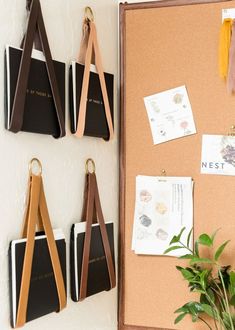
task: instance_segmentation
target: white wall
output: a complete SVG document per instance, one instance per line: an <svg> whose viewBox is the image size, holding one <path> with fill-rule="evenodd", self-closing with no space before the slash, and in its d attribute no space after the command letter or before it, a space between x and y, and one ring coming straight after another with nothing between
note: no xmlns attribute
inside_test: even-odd
<svg viewBox="0 0 235 330"><path fill-rule="evenodd" d="M1 106L0 119L0 243L0 330L10 330L9 315L8 249L10 240L19 238L23 216L28 172L28 161L35 156L42 160L45 191L53 227L63 228L66 236L69 251L69 236L71 224L75 221L80 220L83 194L84 176L84 163L87 157L91 157L96 161L97 175L104 214L107 220L113 220L117 225L118 217L118 178L117 105L115 109L116 118L115 123L116 135L114 141L107 143L102 140L85 137L79 140L68 134L64 139L56 140L51 137L25 133L14 134L4 130L4 48L6 44L19 46L25 27L26 14L25 9L25 0L0 0L0 102ZM89 5L94 9L105 71L114 72L117 79L117 0L89 0L85 1L71 0L41 0L43 14L53 58L69 63L77 56L81 35L81 28L84 6ZM113 290L93 296L81 303L73 303L69 296L67 309L58 314L54 313L25 325L25 329L90 330L116 330L117 298L117 291ZM116 87L115 83L115 104L117 104ZM69 131L68 121L67 130Z"/></svg>

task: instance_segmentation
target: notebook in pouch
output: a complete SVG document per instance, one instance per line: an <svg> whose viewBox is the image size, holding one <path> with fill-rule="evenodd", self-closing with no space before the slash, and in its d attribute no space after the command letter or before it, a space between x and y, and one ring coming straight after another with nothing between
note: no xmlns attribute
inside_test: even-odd
<svg viewBox="0 0 235 330"><path fill-rule="evenodd" d="M105 111L102 93L100 83L99 76L97 73L94 65L91 65L87 101L87 106L85 126L84 135L95 137L100 137L105 139L109 139L109 131ZM83 81L84 69L84 65L73 61L70 67L69 78L69 91L70 107L71 129L71 133L76 133L78 118L80 101ZM114 78L113 74L108 73L104 72L105 79L108 97L112 120L113 122L113 90Z"/></svg>
<svg viewBox="0 0 235 330"><path fill-rule="evenodd" d="M46 65L45 58L42 52L37 50L33 49L32 54L27 88L24 112L23 123L21 131L45 134L56 136L58 136L60 132L58 120L49 80ZM22 49L10 46L6 46L5 55L5 89L6 93L5 98L5 128L9 130L18 76L21 58L22 56ZM54 67L62 108L64 119L65 117L65 63L60 62L53 60Z"/></svg>
<svg viewBox="0 0 235 330"><path fill-rule="evenodd" d="M101 236L100 228L99 224L92 224L91 238L90 253L88 271L87 293L87 297L91 296L100 292L105 291L110 289L110 282L106 259ZM83 249L85 234L86 222L80 222L72 226L71 233L71 254L70 252L71 260L70 264L71 266L71 297L73 301L79 301L79 296L81 273L83 253ZM110 222L106 224L106 228L110 245L113 262L115 265L114 256L114 247L113 224L114 223Z"/></svg>
<svg viewBox="0 0 235 330"><path fill-rule="evenodd" d="M47 314L58 311L59 307L59 304L56 285L51 261L48 248L46 237L44 233L37 233L35 240L35 248L33 258L32 269L26 317L26 322L33 320ZM12 327L15 327L17 314L23 265L26 239L20 239L16 240L13 240L10 245L9 258L10 277L11 299L11 323ZM61 266L64 282L66 288L66 246L64 234L60 229L53 230Z"/></svg>

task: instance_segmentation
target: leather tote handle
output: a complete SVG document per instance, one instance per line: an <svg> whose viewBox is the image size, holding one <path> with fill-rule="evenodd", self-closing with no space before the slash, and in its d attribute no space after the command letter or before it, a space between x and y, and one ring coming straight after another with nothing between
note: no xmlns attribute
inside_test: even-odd
<svg viewBox="0 0 235 330"><path fill-rule="evenodd" d="M59 136L54 137L61 137L65 136L65 121L62 108L54 67L50 50L46 32L39 0L32 0L29 18L26 34L24 39L24 43L22 55L20 65L16 88L13 104L12 113L9 130L15 133L21 130L23 122L26 93L30 69L31 57L34 39L36 32L38 32L45 57L47 70L50 84L51 88L60 130ZM30 4L29 0L28 5Z"/></svg>
<svg viewBox="0 0 235 330"><path fill-rule="evenodd" d="M110 283L110 287L113 288L116 286L116 279L112 255L108 238L106 227L103 216L100 202L98 189L95 172L91 173L89 172L86 177L87 191L85 188L85 192L88 191L84 201L86 212L86 218L85 216L86 224L86 228L84 244L82 264L81 279L79 299L80 301L86 298L87 294L87 284L89 263L90 249L91 239L92 223L99 221L98 222L100 226L101 235L104 248L105 254L109 275ZM96 210L97 220L93 220L93 216L94 210Z"/></svg>
<svg viewBox="0 0 235 330"><path fill-rule="evenodd" d="M82 48L80 51L79 59L83 62L84 60L84 55L86 52L85 59L85 66L84 71L82 88L79 109L77 128L75 135L78 137L82 137L84 133L85 127L86 114L87 106L87 99L89 83L90 73L90 67L92 60L92 52L94 49L95 63L99 77L101 88L104 104L105 111L109 132L109 140L114 138L114 131L110 108L107 91L104 74L100 52L99 46L98 44L96 28L94 22L85 20L83 26L83 39L81 44ZM87 41L88 30L89 32L89 36Z"/></svg>
<svg viewBox="0 0 235 330"><path fill-rule="evenodd" d="M85 19L84 20L82 30L82 37L79 50L78 59L78 63L85 65L86 53L87 53L88 43L90 32L89 22ZM95 64L94 51L92 51L92 55L91 64Z"/></svg>
<svg viewBox="0 0 235 330"><path fill-rule="evenodd" d="M16 328L21 327L25 324L26 320L28 300L32 267L35 239L35 234L37 223L39 230L44 230L46 235L47 242L51 259L57 289L59 302L59 311L66 307L66 294L62 271L55 241L51 225L46 202L41 175L35 175L31 174L30 176L26 210L23 228L22 237L26 239L26 243L22 274L19 299L16 322Z"/></svg>
<svg viewBox="0 0 235 330"><path fill-rule="evenodd" d="M35 31L34 42L34 47L36 50L43 51L42 48L42 47L40 39L38 30ZM26 9L28 13L28 15L29 15L32 2L32 0L26 0ZM21 42L20 48L24 49L25 36L24 34L22 41Z"/></svg>

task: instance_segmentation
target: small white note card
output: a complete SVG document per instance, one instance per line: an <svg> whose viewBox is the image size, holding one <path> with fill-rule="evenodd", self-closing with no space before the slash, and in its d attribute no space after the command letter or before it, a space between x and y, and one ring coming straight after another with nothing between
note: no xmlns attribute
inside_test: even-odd
<svg viewBox="0 0 235 330"><path fill-rule="evenodd" d="M223 23L224 19L231 18L231 19L235 19L235 8L229 8L227 9L222 9L222 21Z"/></svg>
<svg viewBox="0 0 235 330"><path fill-rule="evenodd" d="M164 251L169 247L169 244L174 235L178 235L182 228L187 227L182 236L182 242L187 244L187 236L193 226L193 182L191 177L164 177L142 176L136 176L136 193L135 210L132 243L132 249L136 254L157 255L163 255ZM167 255L176 256L180 256L188 253L186 249L181 249L172 251ZM192 239L190 243L190 248L192 248Z"/></svg>
<svg viewBox="0 0 235 330"><path fill-rule="evenodd" d="M235 136L211 135L203 135L202 140L201 168L201 174L228 175L235 176Z"/></svg>
<svg viewBox="0 0 235 330"><path fill-rule="evenodd" d="M148 116L152 133L153 139L154 144L158 144L197 133L196 130L192 112L192 110L187 91L185 86L181 86L176 88L152 95L144 98L144 101Z"/></svg>

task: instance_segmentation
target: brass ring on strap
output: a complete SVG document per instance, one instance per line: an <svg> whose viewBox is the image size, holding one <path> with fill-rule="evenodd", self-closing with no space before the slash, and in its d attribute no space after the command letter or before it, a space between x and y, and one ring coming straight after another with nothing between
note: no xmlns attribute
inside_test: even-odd
<svg viewBox="0 0 235 330"><path fill-rule="evenodd" d="M42 165L39 159L35 158L32 158L29 164L29 171L32 176L32 174L37 175L41 175L42 173ZM35 174L35 166L37 170Z"/></svg>
<svg viewBox="0 0 235 330"><path fill-rule="evenodd" d="M86 174L90 173L93 174L91 173L95 173L96 170L95 163L93 160L93 159L90 158L86 160L86 166L85 164ZM92 171L89 170L90 165L92 167Z"/></svg>
<svg viewBox="0 0 235 330"><path fill-rule="evenodd" d="M93 22L94 20L94 15L92 10L91 7L87 7L89 6L85 7L85 20L89 22Z"/></svg>

